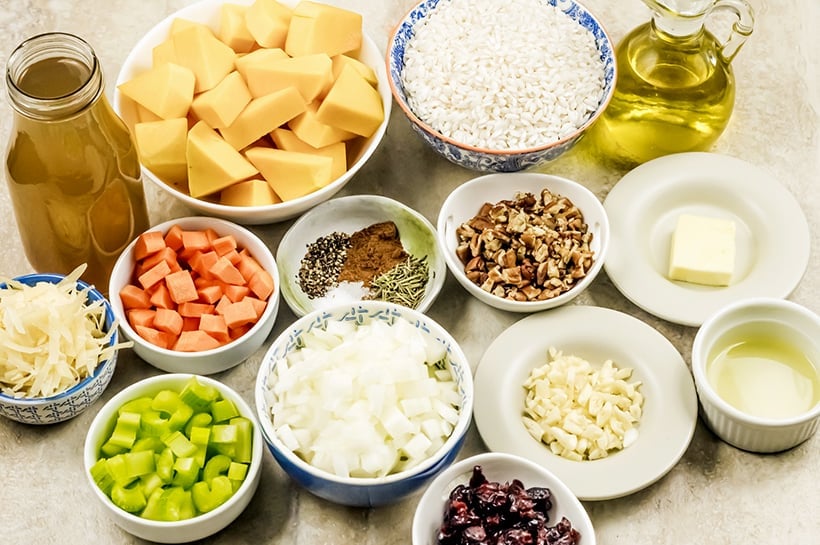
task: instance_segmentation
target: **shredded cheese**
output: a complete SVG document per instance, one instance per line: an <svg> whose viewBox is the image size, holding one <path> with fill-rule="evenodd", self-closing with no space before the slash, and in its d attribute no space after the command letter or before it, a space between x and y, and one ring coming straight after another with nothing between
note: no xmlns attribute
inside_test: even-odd
<svg viewBox="0 0 820 545"><path fill-rule="evenodd" d="M642 414L643 395L639 392L641 381L628 382L633 372L632 368L619 368L609 359L597 370L585 359L572 355L565 355L551 346L548 361L544 366L533 369L524 384L526 395L523 422L529 433L537 440L546 443L553 453L572 460L591 460L603 458L634 443L638 435L637 425Z"/></svg>
<svg viewBox="0 0 820 545"><path fill-rule="evenodd" d="M111 357L117 349L131 345L127 343L111 344L111 338L117 327L116 323L106 332L104 328L105 310L102 301L86 302L90 288L78 289L77 281L87 265L81 265L58 283L40 282L32 286L10 279L4 279L5 287L0 288L0 389L6 395L17 398L44 398L62 393L92 374L99 363Z"/></svg>

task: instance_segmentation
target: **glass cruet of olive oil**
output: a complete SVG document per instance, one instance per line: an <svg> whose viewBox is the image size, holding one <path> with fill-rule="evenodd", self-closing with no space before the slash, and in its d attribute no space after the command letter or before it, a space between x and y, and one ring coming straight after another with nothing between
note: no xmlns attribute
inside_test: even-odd
<svg viewBox="0 0 820 545"><path fill-rule="evenodd" d="M627 166L633 166L666 154L707 150L723 132L733 111L735 96L735 84L731 62L753 29L753 12L746 0L643 0L653 11L652 19L629 32L616 48L617 80L614 94L606 110L593 128L592 140L599 154ZM708 16L719 11L729 11L735 19L727 39L721 43L704 25Z"/></svg>
<svg viewBox="0 0 820 545"><path fill-rule="evenodd" d="M8 97L13 110L13 125L6 155L6 178L23 247L31 265L38 272L68 273L84 262L88 265L82 278L106 293L113 263L126 245L149 225L139 160L130 131L113 110L105 96L105 85L99 61L91 46L79 37L64 33L46 33L27 39L12 52L7 63L6 78Z"/></svg>

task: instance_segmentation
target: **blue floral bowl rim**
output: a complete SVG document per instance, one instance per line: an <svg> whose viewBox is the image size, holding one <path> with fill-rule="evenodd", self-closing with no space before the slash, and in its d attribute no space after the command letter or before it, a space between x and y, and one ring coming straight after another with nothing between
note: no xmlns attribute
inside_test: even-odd
<svg viewBox="0 0 820 545"><path fill-rule="evenodd" d="M102 373L105 367L116 361L117 357L117 350L111 357L98 363L93 373L72 387L62 392L48 397L28 398L17 398L6 394L0 391L0 402L24 406L41 405L62 400L71 396L83 389L90 383L98 378ZM76 284L80 290L87 290L87 301L93 302L102 301L105 314L104 326L107 333L115 323L115 318L112 307L106 297L93 286L78 278ZM12 280L26 285L33 286L40 282L44 282L56 284L65 279L65 275L54 273L31 273L12 278ZM118 332L115 328L108 344L113 345L118 344ZM9 286L7 282L0 282L0 289L4 289Z"/></svg>

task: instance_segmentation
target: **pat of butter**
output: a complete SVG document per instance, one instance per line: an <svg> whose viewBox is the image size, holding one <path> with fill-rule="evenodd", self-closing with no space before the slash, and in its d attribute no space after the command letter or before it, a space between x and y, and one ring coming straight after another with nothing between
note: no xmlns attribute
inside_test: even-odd
<svg viewBox="0 0 820 545"><path fill-rule="evenodd" d="M732 280L735 258L735 223L729 220L684 214L679 217L672 239L668 273L669 279L714 286L728 286Z"/></svg>

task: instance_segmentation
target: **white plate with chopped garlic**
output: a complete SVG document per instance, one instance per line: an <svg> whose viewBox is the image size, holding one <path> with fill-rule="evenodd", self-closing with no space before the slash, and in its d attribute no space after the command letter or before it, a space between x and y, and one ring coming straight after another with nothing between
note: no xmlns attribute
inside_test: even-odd
<svg viewBox="0 0 820 545"><path fill-rule="evenodd" d="M809 227L796 198L770 174L743 160L714 153L693 152L670 155L650 161L630 171L611 190L604 202L611 228L610 246L604 268L616 287L632 302L649 313L674 323L697 327L710 315L728 303L754 296L787 297L805 275L810 252ZM695 217L695 225L681 234L677 227L681 216ZM683 248L673 252L673 236Z"/></svg>
<svg viewBox="0 0 820 545"><path fill-rule="evenodd" d="M679 460L692 440L697 418L697 399L692 377L681 355L663 335L639 319L614 310L591 306L574 305L530 315L512 325L494 340L481 358L474 377L475 396L474 419L482 439L491 451L512 453L530 459L555 473L582 500L604 500L625 496L649 486L665 475Z"/></svg>

